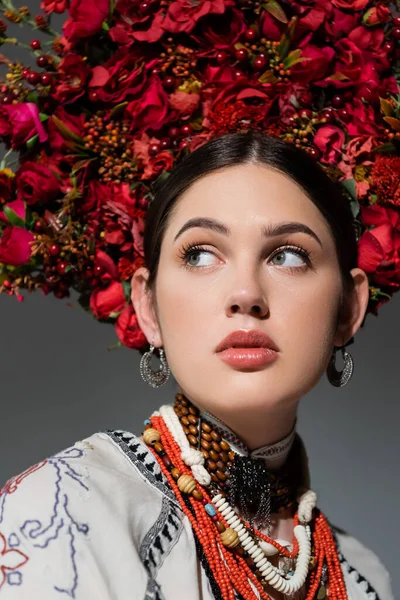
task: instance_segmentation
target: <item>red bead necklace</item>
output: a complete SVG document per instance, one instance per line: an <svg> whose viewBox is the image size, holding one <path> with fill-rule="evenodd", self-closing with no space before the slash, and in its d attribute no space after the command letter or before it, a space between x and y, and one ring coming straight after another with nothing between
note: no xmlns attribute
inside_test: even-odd
<svg viewBox="0 0 400 600"><path fill-rule="evenodd" d="M250 581L257 590L263 600L271 600L260 573L254 570L251 559L231 534L233 531L218 510L212 516L206 507L212 506L212 501L206 489L193 479L191 471L181 458L181 450L162 418L154 415L145 427L144 438L155 456L177 499L184 513L188 518L199 542L220 590L223 600L234 600L236 591L246 600L254 600L255 596ZM313 600L320 589L324 563L327 567L329 589L328 600L348 600L348 599L335 541L326 518L319 510L314 509L315 516L311 524L312 538L315 554L315 565L308 576L306 600ZM293 537L293 548L291 552L255 528L254 532L257 538L275 546L282 556L295 558L298 552L298 541ZM300 524L297 511L294 517L294 525ZM184 496L189 499L192 510L188 508Z"/></svg>

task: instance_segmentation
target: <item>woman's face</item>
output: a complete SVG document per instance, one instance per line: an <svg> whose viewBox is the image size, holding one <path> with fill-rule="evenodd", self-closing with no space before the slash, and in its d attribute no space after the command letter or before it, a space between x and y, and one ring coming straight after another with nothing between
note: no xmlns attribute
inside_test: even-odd
<svg viewBox="0 0 400 600"><path fill-rule="evenodd" d="M340 345L344 341L335 337L342 287L341 277L334 242L328 225L319 211L299 186L288 177L261 165L248 164L232 167L204 176L186 191L176 205L163 239L154 293L156 302L155 337L148 335L149 341L163 346L172 372L185 394L201 408L216 413L216 406L222 410L257 409L289 406L314 386L325 370L334 345ZM278 350L270 363L248 365L227 363L215 349L228 334L239 330L258 330L270 336ZM207 219L213 226L188 226L193 219ZM273 231L285 225L287 230Z"/></svg>

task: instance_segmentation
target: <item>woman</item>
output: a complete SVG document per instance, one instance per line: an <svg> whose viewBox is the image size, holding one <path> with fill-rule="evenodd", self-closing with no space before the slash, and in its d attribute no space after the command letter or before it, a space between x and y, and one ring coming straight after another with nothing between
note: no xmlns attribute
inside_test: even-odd
<svg viewBox="0 0 400 600"><path fill-rule="evenodd" d="M389 576L377 557L353 538L329 524L317 508L315 495L310 489L305 453L295 428L298 403L326 372L333 385L343 386L352 375L352 358L344 349L362 325L368 302L368 276L357 265L357 238L349 204L336 185L309 156L291 145L257 132L229 134L209 142L187 157L157 191L148 213L144 240L146 265L135 272L132 282L132 300L140 325L152 348L142 357L141 372L147 382L157 388L167 380L171 370L180 388L173 407L169 398L146 424L142 438L123 430L98 433L22 473L7 484L0 495L0 531L3 544L1 597L47 600L67 595L72 598L137 599L285 598L392 599ZM150 363L154 348L160 349L161 368L157 373ZM343 371L335 369L335 355L341 347L345 363Z"/></svg>

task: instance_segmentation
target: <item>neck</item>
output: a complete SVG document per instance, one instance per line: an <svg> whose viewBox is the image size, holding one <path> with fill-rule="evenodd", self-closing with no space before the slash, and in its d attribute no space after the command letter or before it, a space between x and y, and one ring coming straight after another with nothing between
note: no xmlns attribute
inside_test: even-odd
<svg viewBox="0 0 400 600"><path fill-rule="evenodd" d="M264 446L275 444L282 440L291 433L296 422L297 414L297 404L283 408L267 408L261 411L251 411L242 409L238 411L233 411L224 407L207 407L191 399L183 390L182 392L199 410L207 412L221 420L226 425L239 437L250 450L255 450Z"/></svg>

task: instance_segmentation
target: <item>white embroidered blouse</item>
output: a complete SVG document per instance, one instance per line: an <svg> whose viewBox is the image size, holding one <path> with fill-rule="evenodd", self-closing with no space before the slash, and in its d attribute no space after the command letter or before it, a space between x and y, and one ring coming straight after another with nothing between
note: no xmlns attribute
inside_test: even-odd
<svg viewBox="0 0 400 600"><path fill-rule="evenodd" d="M190 523L182 510L151 452L135 434L118 430L96 434L41 462L8 481L0 493L0 600L60 600L64 598L83 600L209 600L214 598L209 579L198 557ZM334 529L349 600L394 600L388 573L374 553L346 533Z"/></svg>

